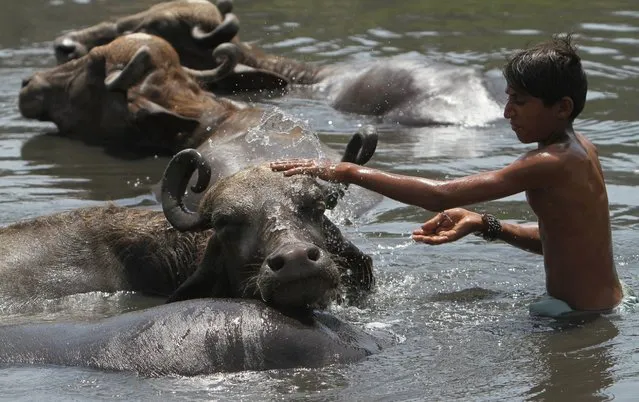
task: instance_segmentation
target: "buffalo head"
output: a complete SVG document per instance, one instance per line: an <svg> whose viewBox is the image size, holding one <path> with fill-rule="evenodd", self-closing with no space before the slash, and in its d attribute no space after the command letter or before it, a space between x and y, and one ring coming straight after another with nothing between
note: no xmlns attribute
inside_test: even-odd
<svg viewBox="0 0 639 402"><path fill-rule="evenodd" d="M19 99L19 106L22 116L55 123L62 135L80 139L89 144L134 147L152 147L172 154L186 147L199 145L204 139L194 137L194 130L199 126L202 113L217 115L226 113L223 106L200 88L198 81L213 81L231 71L237 62L237 49L229 43L217 47L215 57L222 62L217 69L205 71L196 71L182 67L177 52L164 40L155 36L137 33L123 36L106 45L93 48L85 56L48 70L38 72L23 81Z"/></svg>
<svg viewBox="0 0 639 402"><path fill-rule="evenodd" d="M183 231L214 230L197 271L185 281L168 300L174 301L198 297L252 297L259 298L282 309L299 309L324 306L343 291L370 290L373 284L371 259L343 237L340 231L324 214L328 207L334 206L336 188L307 176L288 178L273 172L265 165L247 169L218 181L203 197L198 212L192 212L183 207L182 198L192 173L197 170L199 178L192 191L203 191L210 175L208 164L197 151L190 149L179 152L171 161L166 170L163 184L162 205L167 218L176 229Z"/></svg>
<svg viewBox="0 0 639 402"><path fill-rule="evenodd" d="M275 67L267 64L263 69L251 54L260 52L249 45L240 42L237 36L239 29L239 20L232 12L232 0L218 0L215 6L207 0L181 0L157 4L145 11L129 16L121 18L114 22L105 22L80 30L69 32L57 38L54 42L55 55L59 64L84 56L94 47L106 44L125 34L134 33L146 33L161 37L170 43L178 53L182 65L193 69L204 70L219 67L219 61L213 53L217 46L231 41L239 47L239 62L248 64L241 64L227 77L218 83L206 82L206 87L212 89L223 89L232 91L262 89L279 89L287 86L290 80L280 73Z"/></svg>
<svg viewBox="0 0 639 402"><path fill-rule="evenodd" d="M232 6L231 0L219 0L217 6L206 0L179 0L157 4L142 12L121 18L114 22L105 22L80 30L68 32L54 40L54 49L57 61L61 64L86 55L92 48L106 44L123 35L131 33L146 33L163 37L177 49L183 64L197 68L210 68L214 60L211 56L211 49L222 43L230 41L239 32L239 23L236 17L230 13Z"/></svg>

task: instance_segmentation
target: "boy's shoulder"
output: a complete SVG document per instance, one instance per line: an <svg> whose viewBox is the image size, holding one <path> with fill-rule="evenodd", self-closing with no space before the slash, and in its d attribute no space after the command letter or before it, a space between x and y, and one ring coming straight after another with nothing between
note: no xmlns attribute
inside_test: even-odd
<svg viewBox="0 0 639 402"><path fill-rule="evenodd" d="M566 160L590 158L598 153L595 145L582 134L574 133L574 135L569 137L567 140L545 145L527 152L522 157L524 158L543 157L551 158L568 159Z"/></svg>
<svg viewBox="0 0 639 402"><path fill-rule="evenodd" d="M557 181L558 182L564 182L567 176L571 176L575 169L581 169L584 164L590 164L597 157L596 153L592 152L594 148L590 142L587 143L578 141L573 137L572 139L542 146L528 151L522 155L514 162L504 170L504 173L511 172L515 174L517 178L526 177L530 178L531 182L534 183L538 180L533 178L543 179L545 183Z"/></svg>

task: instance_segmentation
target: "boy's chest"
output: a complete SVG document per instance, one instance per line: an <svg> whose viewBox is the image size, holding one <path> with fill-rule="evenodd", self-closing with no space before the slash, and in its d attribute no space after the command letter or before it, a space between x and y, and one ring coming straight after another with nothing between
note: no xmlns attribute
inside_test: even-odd
<svg viewBox="0 0 639 402"><path fill-rule="evenodd" d="M578 222L583 221L585 211L582 204L569 195L570 186L566 186L566 189L560 188L549 188L530 190L526 191L526 198L532 210L537 218L541 235L548 235L549 230L555 234L569 232L579 225Z"/></svg>
<svg viewBox="0 0 639 402"><path fill-rule="evenodd" d="M527 201L533 211L540 221L557 216L564 207L562 197L549 189L537 189L533 190L529 190L525 192Z"/></svg>

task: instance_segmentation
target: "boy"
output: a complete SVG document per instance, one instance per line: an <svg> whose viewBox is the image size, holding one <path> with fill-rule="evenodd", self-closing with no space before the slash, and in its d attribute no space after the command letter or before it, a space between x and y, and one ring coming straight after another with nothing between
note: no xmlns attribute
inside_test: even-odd
<svg viewBox="0 0 639 402"><path fill-rule="evenodd" d="M325 180L356 184L401 202L440 212L413 232L413 239L427 244L440 244L455 241L473 232L481 232L486 240L499 239L522 249L543 255L546 274L546 286L549 297L531 305L531 313L550 316L574 313L578 310L588 312L605 312L617 306L622 301L622 290L613 261L607 193L597 151L591 142L573 130L573 120L583 111L587 89L587 79L570 37L557 37L516 54L504 67L508 99L504 112L519 140L525 144L537 142L538 146L504 168L447 181L440 181L388 173L347 163L334 164L326 161L299 160L273 162L271 166L274 171L284 171L284 175L309 174ZM526 226L500 222L493 215L480 214L456 207L501 198L522 192L526 193L527 200L538 219L538 226Z"/></svg>

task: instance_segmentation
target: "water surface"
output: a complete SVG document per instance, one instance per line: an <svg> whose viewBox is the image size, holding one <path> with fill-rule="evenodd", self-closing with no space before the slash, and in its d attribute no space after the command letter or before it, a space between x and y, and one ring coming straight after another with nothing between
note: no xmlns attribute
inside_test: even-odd
<svg viewBox="0 0 639 402"><path fill-rule="evenodd" d="M392 331L403 342L358 364L322 368L222 374L192 378L144 378L128 373L108 373L85 369L52 367L7 367L0 369L0 389L5 400L195 400L558 400L634 400L639 386L638 340L639 320L636 313L627 312L564 330L528 317L527 305L545 291L542 259L503 244L487 244L473 235L456 243L435 247L413 244L408 234L432 214L387 200L343 230L360 248L374 256L378 285L375 295L362 307L335 308L335 313L351 321ZM525 151L498 112L505 98L499 69L510 52L560 32L573 32L578 39L590 82L587 106L575 125L598 146L609 192L615 256L621 279L638 289L639 199L639 124L636 91L639 81L639 9L634 0L576 1L523 0L518 2L477 0L397 2L375 0L273 1L235 0L235 11L242 23L241 37L273 53L317 63L355 65L391 58L398 63L421 63L442 89L464 84L441 74L455 68L474 68L498 107L472 102L476 93L457 91L454 99L475 105L451 117L457 125L411 129L381 122L381 141L371 165L395 172L447 179L503 166ZM71 208L114 202L123 205L153 205L149 185L159 180L166 158L123 161L72 141L42 136L55 128L50 124L24 120L17 111L17 95L22 77L55 64L50 43L60 32L139 11L155 3L148 0L21 0L0 15L0 193L0 224ZM263 101L290 114L317 132L322 140L339 150L356 129L374 119L334 111L323 100L292 96ZM53 301L43 311L34 311L32 319L52 319L67 315L106 316L148 303L132 294L94 294ZM521 195L475 207L513 221L525 222L535 219Z"/></svg>

